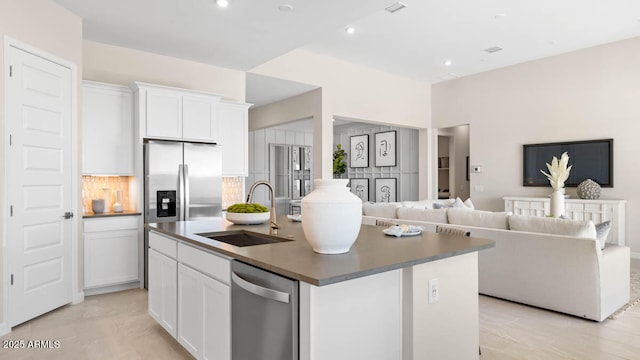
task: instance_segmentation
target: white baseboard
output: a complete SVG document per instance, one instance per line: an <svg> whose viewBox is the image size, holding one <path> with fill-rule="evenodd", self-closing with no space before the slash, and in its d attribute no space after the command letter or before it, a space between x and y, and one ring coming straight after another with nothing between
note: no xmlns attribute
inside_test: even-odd
<svg viewBox="0 0 640 360"><path fill-rule="evenodd" d="M2 322L4 323L0 323L0 337L1 337L5 335L10 333L11 332L11 328L8 326L6 322Z"/></svg>
<svg viewBox="0 0 640 360"><path fill-rule="evenodd" d="M640 253L636 252L632 252L631 254L631 258L634 259L640 259Z"/></svg>
<svg viewBox="0 0 640 360"><path fill-rule="evenodd" d="M131 282L107 286L92 288L85 288L84 293L87 296L97 295L107 293L120 291L132 289L136 288L140 288L140 281Z"/></svg>
<svg viewBox="0 0 640 360"><path fill-rule="evenodd" d="M75 294L74 295L72 302L73 305L78 304L84 301L85 294L83 294L85 293L81 291Z"/></svg>

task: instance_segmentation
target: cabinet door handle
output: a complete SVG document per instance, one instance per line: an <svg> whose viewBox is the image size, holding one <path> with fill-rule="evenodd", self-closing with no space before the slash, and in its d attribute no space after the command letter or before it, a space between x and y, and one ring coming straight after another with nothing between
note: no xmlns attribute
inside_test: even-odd
<svg viewBox="0 0 640 360"><path fill-rule="evenodd" d="M237 274L232 272L231 276L233 282L243 289L258 296L277 301L285 303L290 303L290 294L272 289L263 287L252 283L242 278Z"/></svg>

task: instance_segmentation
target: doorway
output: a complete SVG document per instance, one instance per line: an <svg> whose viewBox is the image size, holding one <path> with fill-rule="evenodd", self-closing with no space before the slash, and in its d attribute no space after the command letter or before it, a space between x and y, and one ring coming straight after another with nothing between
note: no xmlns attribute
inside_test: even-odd
<svg viewBox="0 0 640 360"><path fill-rule="evenodd" d="M469 138L469 125L461 125L438 129L438 139L437 176L438 184L437 186L439 199L445 199L458 197L464 200L470 197L469 159L470 155Z"/></svg>

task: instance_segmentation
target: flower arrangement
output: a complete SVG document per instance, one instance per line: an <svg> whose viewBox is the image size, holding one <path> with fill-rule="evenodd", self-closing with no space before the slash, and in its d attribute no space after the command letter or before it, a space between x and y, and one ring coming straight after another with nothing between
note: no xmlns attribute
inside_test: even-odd
<svg viewBox="0 0 640 360"><path fill-rule="evenodd" d="M546 163L549 173L547 173L542 170L540 170L548 179L554 191L559 191L564 193L564 185L569 176L572 166L568 166L569 157L566 151L561 155L561 159L559 160L554 156L551 164Z"/></svg>

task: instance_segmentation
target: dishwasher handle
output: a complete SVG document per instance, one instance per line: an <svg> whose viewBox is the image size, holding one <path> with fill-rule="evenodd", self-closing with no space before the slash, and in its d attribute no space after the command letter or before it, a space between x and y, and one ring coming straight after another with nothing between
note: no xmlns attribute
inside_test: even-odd
<svg viewBox="0 0 640 360"><path fill-rule="evenodd" d="M290 295L291 294L260 286L250 282L242 278L234 272L232 272L231 277L233 282L243 289L258 296L288 304L290 301Z"/></svg>

